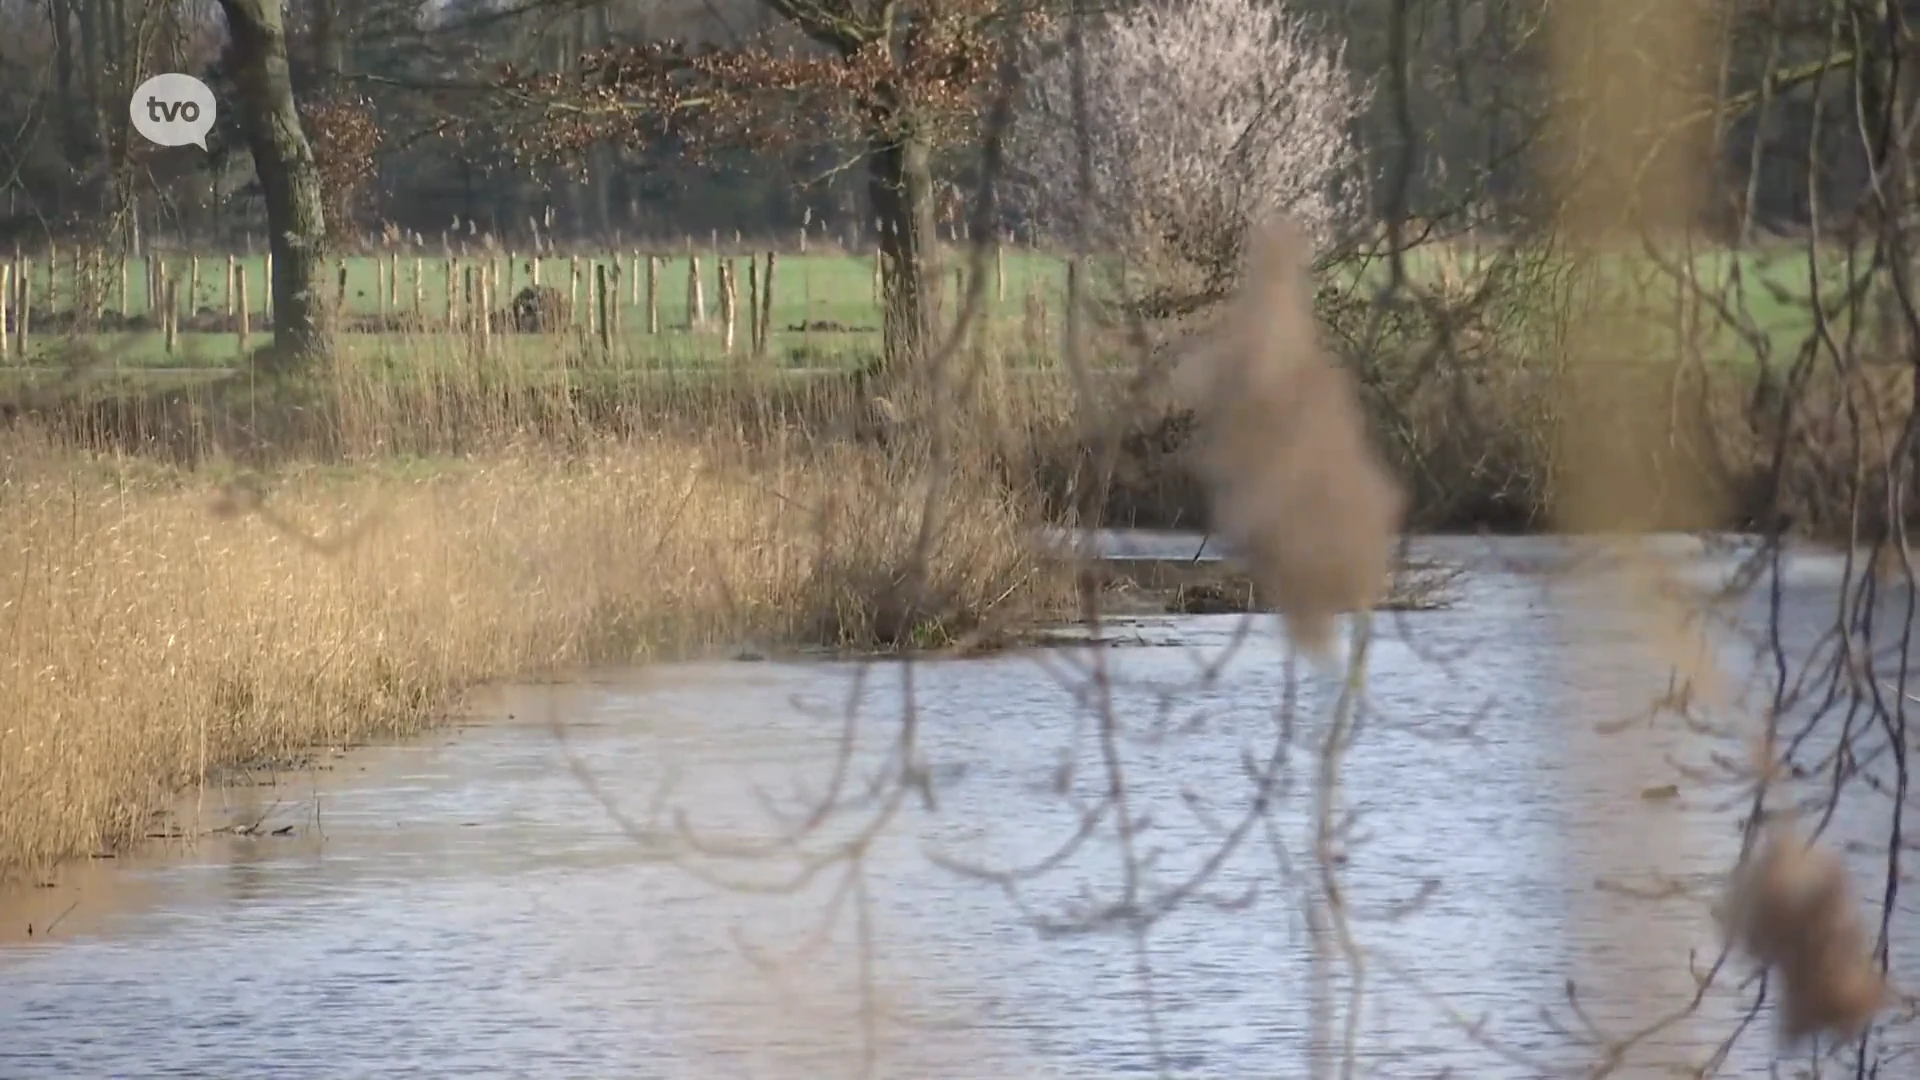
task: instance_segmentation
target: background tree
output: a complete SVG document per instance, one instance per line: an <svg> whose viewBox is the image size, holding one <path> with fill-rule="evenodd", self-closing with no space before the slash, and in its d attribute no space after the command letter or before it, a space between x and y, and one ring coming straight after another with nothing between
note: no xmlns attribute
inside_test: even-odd
<svg viewBox="0 0 1920 1080"><path fill-rule="evenodd" d="M675 43L602 50L573 71L530 75L508 72L509 125L529 155L582 154L610 138L636 145L676 138L692 153L739 146L789 151L808 148L798 133L818 133L816 146L832 145L846 165L863 166L883 269L884 355L891 364L924 352L929 328L929 267L936 241L934 156L939 148L969 139L977 129L985 94L1013 22L1037 24L1037 15L1004 11L992 0L938 0L934 3L869 5L855 0L802 4L787 0L766 0L801 42L768 37L734 47L691 48Z"/></svg>
<svg viewBox="0 0 1920 1080"><path fill-rule="evenodd" d="M1079 224L1097 249L1123 254L1139 282L1138 298L1154 314L1179 314L1226 296L1235 280L1248 230L1276 214L1290 215L1323 242L1340 226L1356 223L1365 207L1364 161L1354 129L1369 100L1362 86L1347 73L1340 49L1321 41L1313 24L1285 9L1248 0L1192 0L1153 4L1111 15L1086 36L1086 116L1075 116L1068 54L1043 61L1027 83L1015 143L1022 181L1013 186L1016 202L1041 225L1066 238ZM1091 191L1083 195L1076 181L1082 121L1092 162Z"/></svg>
<svg viewBox="0 0 1920 1080"><path fill-rule="evenodd" d="M826 125L825 87L749 89L771 117L797 118L779 151L686 121L684 131L619 131L581 150L571 170L521 168L491 132L453 138L447 125L479 114L503 63L525 73L569 73L582 80L582 55L681 41L689 51L801 56L848 66L836 40L873 35L883 14L898 58L913 26L957 9L941 0L874 10L843 0L789 14L770 0L591 0L585 5L523 0L351 0L285 0L289 72L299 101L363 99L382 138L352 221L329 222L329 244L348 246L386 230L437 238L455 215L524 248L532 219L553 239L604 244L608 232L675 243L716 230L789 235L807 216L864 245L876 213L858 124ZM265 231L265 200L237 127L226 154L151 153L137 141L117 158L114 131L124 116L124 91L155 70L209 72L228 36L218 5L158 0L0 0L0 243L96 242L101 221L161 243L244 250ZM1322 42L1341 41L1347 68L1374 92L1358 118L1369 203L1385 217L1397 212L1511 233L1549 217L1534 170L1552 96L1541 32L1548 0L1288 0L1283 8L1320 24ZM1721 0L1725 54L1712 59L1726 94L1714 164L1730 222L1748 202L1763 229L1804 228L1810 206L1849 207L1867 191L1870 156L1834 117L1871 110L1850 70L1855 49L1828 49L1835 19L1872 18L1873 5L1822 0ZM930 164L937 181L967 177L974 155L950 153L935 139ZM975 26L990 49L1012 11L979 6ZM1811 163L1798 147L1819 143Z"/></svg>
<svg viewBox="0 0 1920 1080"><path fill-rule="evenodd" d="M280 0L220 0L231 36L224 64L238 90L238 111L265 201L273 263L274 345L284 359L308 359L318 354L323 346L320 288L324 257L325 231L320 173L302 125L293 90Z"/></svg>

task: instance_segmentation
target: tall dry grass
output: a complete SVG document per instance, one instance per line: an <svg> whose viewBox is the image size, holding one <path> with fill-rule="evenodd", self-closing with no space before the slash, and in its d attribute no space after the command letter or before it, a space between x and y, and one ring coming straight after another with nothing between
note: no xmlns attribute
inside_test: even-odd
<svg viewBox="0 0 1920 1080"><path fill-rule="evenodd" d="M552 391L440 384L411 397L343 365L325 399L340 455L327 465L285 456L265 471L245 471L211 446L188 467L110 452L21 423L0 438L0 549L9 552L0 596L0 879L138 840L173 792L229 769L427 725L461 688L479 681L703 650L742 642L883 649L981 639L1040 612L1065 610L1069 575L1035 556L1032 499L970 451L937 460L917 442L828 438L768 416L753 431L715 403L676 429L614 438L577 423L558 436L533 432L525 402ZM408 410L427 399L457 402L471 453L422 461L392 456L393 441L439 422Z"/></svg>

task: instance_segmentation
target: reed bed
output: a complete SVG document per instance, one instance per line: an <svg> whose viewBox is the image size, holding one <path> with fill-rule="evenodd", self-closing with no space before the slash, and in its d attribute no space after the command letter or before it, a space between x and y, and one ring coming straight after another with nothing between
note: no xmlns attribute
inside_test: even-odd
<svg viewBox="0 0 1920 1080"><path fill-rule="evenodd" d="M754 644L873 650L989 641L1008 625L1068 609L1070 573L1036 558L1034 493L1006 482L975 444L936 458L922 441L832 437L714 385L678 401L682 423L617 434L560 422L552 387L441 383L407 388L343 365L317 387L255 391L220 407L267 430L319 410L336 454L246 462L215 441L219 425L199 426L201 452L183 465L22 420L0 438L0 548L9 552L0 605L0 878L38 872L64 859L115 850L141 838L174 792L232 769L421 728L475 682ZM392 452L398 433L431 434L448 416L411 413L427 400L455 407L466 452L418 458Z"/></svg>

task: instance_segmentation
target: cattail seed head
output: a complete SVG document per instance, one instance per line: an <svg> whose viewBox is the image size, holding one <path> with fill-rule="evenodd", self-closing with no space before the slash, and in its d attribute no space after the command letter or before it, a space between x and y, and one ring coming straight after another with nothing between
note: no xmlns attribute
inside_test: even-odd
<svg viewBox="0 0 1920 1080"><path fill-rule="evenodd" d="M1350 376L1327 357L1320 344L1312 300L1309 239L1297 225L1284 221L1266 227L1253 239L1243 283L1211 339L1187 355L1173 375L1176 391L1194 406L1200 429L1197 469L1208 491L1215 527L1248 563L1257 584L1286 619L1292 636L1305 651L1324 657L1331 653L1335 615L1373 607L1384 590L1404 507L1403 493L1368 441L1365 420Z"/></svg>
<svg viewBox="0 0 1920 1080"><path fill-rule="evenodd" d="M1773 969L1779 979L1783 1035L1792 1042L1820 1032L1846 1039L1862 1031L1891 996L1884 976L1870 955L1866 930L1856 909L1840 858L1824 847L1806 845L1792 829L1777 825L1732 876L1722 912L1723 924L1732 941L1762 965Z"/></svg>

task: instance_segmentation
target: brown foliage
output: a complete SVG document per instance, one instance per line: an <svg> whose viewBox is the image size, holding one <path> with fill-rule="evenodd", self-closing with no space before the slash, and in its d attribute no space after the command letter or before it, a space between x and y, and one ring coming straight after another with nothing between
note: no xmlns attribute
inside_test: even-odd
<svg viewBox="0 0 1920 1080"><path fill-rule="evenodd" d="M509 65L500 73L512 114L505 118L516 153L523 158L571 155L602 139L641 140L669 136L684 139L693 154L716 146L746 145L764 149L837 138L864 146L870 139L901 134L905 128L933 141L954 141L972 135L982 115L982 94L1000 63L999 9L988 0L948 0L896 28L872 17L815 26L803 20L798 28L815 40L831 42L831 50L802 51L764 41L732 47L691 47L675 40L609 48L582 56L577 68L555 72L523 72ZM1023 25L1039 26L1039 14L1017 15Z"/></svg>
<svg viewBox="0 0 1920 1080"><path fill-rule="evenodd" d="M1325 655L1331 647L1332 617L1340 612L1371 609L1385 587L1392 548L1404 509L1404 496L1368 442L1366 423L1349 375L1331 362L1319 344L1309 274L1310 242L1299 226L1283 221L1256 234L1240 293L1231 303L1212 341L1187 356L1176 375L1182 394L1193 400L1201 431L1196 466L1208 490L1215 526L1248 559L1257 582L1274 598L1296 639L1308 651Z"/></svg>
<svg viewBox="0 0 1920 1080"><path fill-rule="evenodd" d="M362 192L377 170L376 154L383 140L369 100L355 96L337 96L301 104L301 121L310 140L320 173L325 219L332 231L341 232L354 220Z"/></svg>
<svg viewBox="0 0 1920 1080"><path fill-rule="evenodd" d="M1782 983L1783 1034L1791 1041L1824 1032L1844 1039L1860 1032L1890 996L1885 979L1870 957L1866 937L1840 859L1828 849L1808 846L1788 827L1775 827L1732 878L1724 915L1731 938L1757 961L1776 970Z"/></svg>

